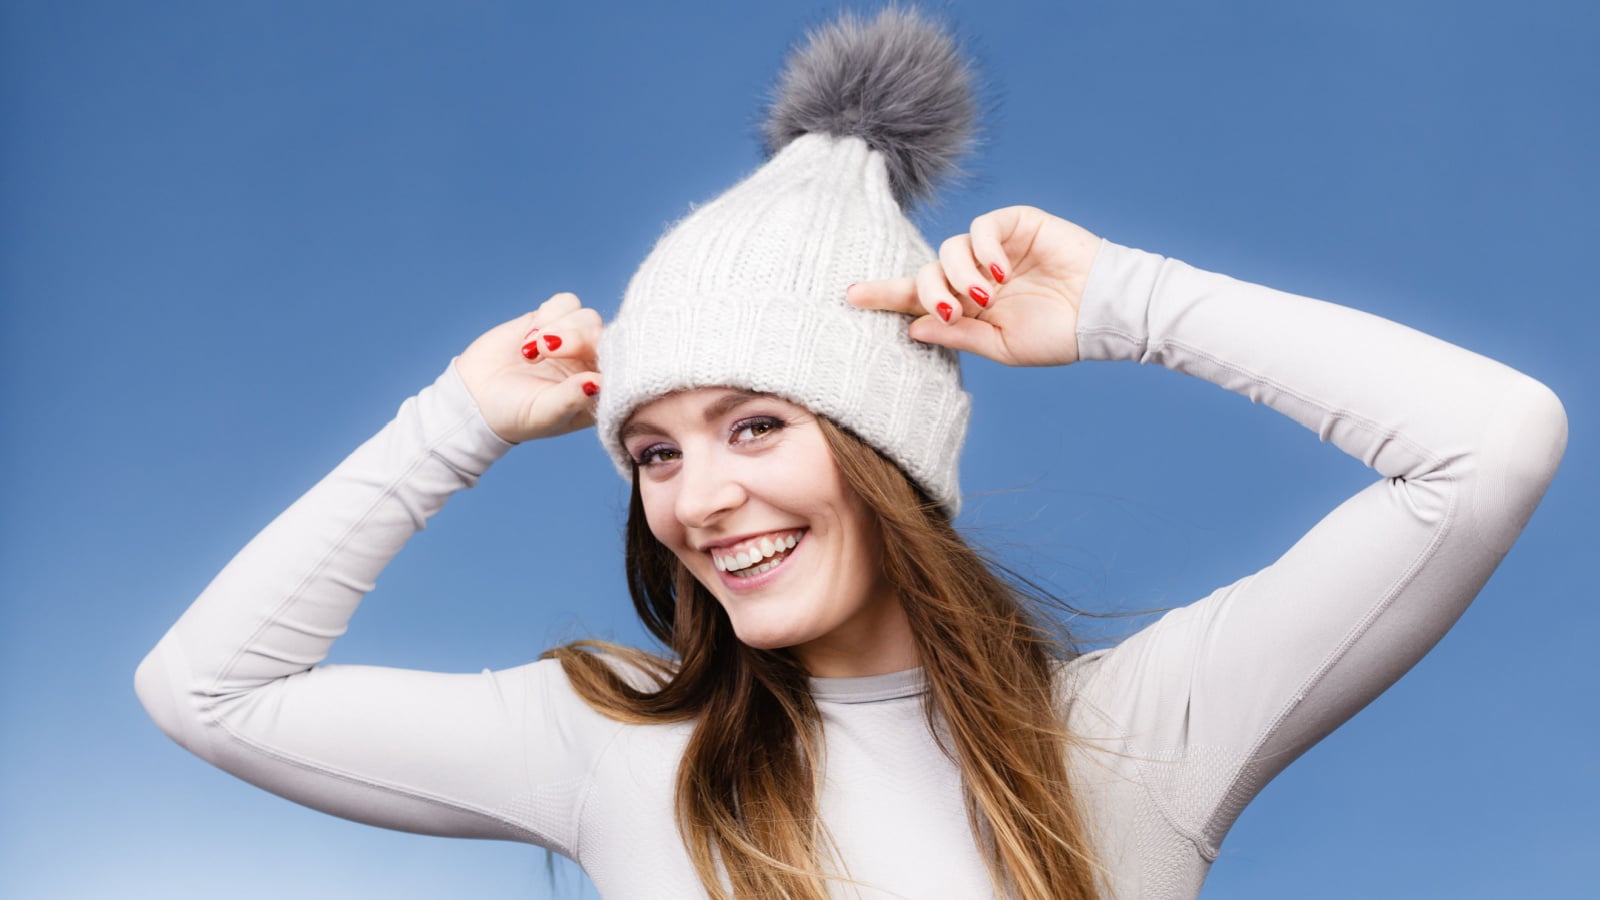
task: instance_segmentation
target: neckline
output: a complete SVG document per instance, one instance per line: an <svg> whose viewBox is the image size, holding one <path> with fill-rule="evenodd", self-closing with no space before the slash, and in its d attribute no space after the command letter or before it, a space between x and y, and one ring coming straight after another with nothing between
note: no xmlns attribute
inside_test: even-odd
<svg viewBox="0 0 1600 900"><path fill-rule="evenodd" d="M811 677L809 681L813 698L818 702L849 703L868 703L919 695L926 691L922 668L917 668L869 676L841 677Z"/></svg>

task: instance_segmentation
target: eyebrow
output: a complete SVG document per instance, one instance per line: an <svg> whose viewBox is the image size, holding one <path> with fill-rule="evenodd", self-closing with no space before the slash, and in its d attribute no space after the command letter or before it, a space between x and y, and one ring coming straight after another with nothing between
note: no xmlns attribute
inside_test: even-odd
<svg viewBox="0 0 1600 900"><path fill-rule="evenodd" d="M761 393L740 389L730 389L727 393L708 405L703 412L704 421L709 423L723 416L731 410L747 402L767 396ZM646 421L634 420L625 425L619 434L619 440L625 442L632 437L642 433L661 430Z"/></svg>

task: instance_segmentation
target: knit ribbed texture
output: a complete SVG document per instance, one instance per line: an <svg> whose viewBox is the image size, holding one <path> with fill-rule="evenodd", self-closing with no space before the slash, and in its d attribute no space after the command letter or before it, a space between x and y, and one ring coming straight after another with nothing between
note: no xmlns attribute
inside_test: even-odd
<svg viewBox="0 0 1600 900"><path fill-rule="evenodd" d="M780 396L832 420L893 460L954 518L959 509L958 462L970 411L955 352L910 340L905 315L853 308L844 297L852 282L911 275L936 256L893 198L883 158L860 138L808 134L794 140L757 171L713 201L695 210L662 237L631 280L616 319L605 329L597 354L606 380L597 411L599 437L625 478L631 477L632 461L618 438L621 427L637 407L674 391L711 386L735 387Z"/></svg>

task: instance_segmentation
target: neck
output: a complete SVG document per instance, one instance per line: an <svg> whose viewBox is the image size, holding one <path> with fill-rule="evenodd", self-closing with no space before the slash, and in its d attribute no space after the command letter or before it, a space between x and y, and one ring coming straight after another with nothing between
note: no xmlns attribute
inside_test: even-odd
<svg viewBox="0 0 1600 900"><path fill-rule="evenodd" d="M916 668L920 663L909 621L901 604L897 601L883 604L880 609L813 641L794 647L791 651L811 677L828 678L855 677L885 674Z"/></svg>

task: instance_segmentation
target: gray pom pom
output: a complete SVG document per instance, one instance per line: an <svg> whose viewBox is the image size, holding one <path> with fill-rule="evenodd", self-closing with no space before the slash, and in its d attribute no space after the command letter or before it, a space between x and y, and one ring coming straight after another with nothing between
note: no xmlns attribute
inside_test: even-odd
<svg viewBox="0 0 1600 900"><path fill-rule="evenodd" d="M916 199L931 196L937 180L958 174L957 160L971 149L975 120L971 72L949 34L914 11L889 7L869 23L849 13L808 35L808 44L791 52L766 117L764 133L768 155L774 154L800 135L813 132L859 136L885 157L894 195L903 208Z"/></svg>

